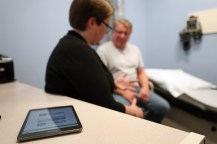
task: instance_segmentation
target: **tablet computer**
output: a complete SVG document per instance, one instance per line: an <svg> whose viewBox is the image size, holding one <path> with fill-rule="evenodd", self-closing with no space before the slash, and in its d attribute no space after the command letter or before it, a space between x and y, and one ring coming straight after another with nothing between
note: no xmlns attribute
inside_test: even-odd
<svg viewBox="0 0 217 144"><path fill-rule="evenodd" d="M19 142L36 139L41 138L43 138L65 134L73 133L82 131L82 126L74 108L70 105L70 106L53 107L47 108L33 109L29 110L29 111L24 122L20 131L17 137L17 139Z"/></svg>

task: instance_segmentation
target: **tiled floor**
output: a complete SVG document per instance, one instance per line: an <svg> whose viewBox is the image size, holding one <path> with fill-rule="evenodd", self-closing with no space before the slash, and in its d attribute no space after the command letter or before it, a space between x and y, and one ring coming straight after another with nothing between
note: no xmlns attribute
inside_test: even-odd
<svg viewBox="0 0 217 144"><path fill-rule="evenodd" d="M178 129L189 132L193 132L207 136L206 137L206 144L217 144L217 131L212 131L212 128L217 128L217 123L215 123L208 121L204 119L199 118L181 110L180 109L172 108L167 117L163 120L162 124Z"/></svg>

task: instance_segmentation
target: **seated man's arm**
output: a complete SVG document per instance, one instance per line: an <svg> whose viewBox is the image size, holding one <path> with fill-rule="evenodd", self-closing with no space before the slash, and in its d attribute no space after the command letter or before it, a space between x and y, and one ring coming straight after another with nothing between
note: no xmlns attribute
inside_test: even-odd
<svg viewBox="0 0 217 144"><path fill-rule="evenodd" d="M145 72L143 67L139 68L137 68L137 73L139 84L141 88L139 93L139 97L143 99L143 101L147 102L149 99L149 81L147 76Z"/></svg>

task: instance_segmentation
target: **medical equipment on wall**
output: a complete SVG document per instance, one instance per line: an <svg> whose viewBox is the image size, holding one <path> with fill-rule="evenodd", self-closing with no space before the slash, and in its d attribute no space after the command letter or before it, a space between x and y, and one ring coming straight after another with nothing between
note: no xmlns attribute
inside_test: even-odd
<svg viewBox="0 0 217 144"><path fill-rule="evenodd" d="M191 39L192 37L194 41L199 42L201 41L202 37L202 29L199 21L198 20L197 16L191 15L190 17L189 15L188 21L187 19L186 25L183 31L179 34L181 41L183 44L183 49L187 51L188 50L190 49L191 45Z"/></svg>

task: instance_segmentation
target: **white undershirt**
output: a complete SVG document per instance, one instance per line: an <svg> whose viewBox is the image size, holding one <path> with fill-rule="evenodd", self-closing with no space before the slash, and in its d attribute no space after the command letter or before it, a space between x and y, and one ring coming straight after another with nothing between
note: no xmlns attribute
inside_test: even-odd
<svg viewBox="0 0 217 144"><path fill-rule="evenodd" d="M136 80L137 78L137 68L144 68L144 65L140 51L138 47L129 43L127 43L125 48L124 49L120 49L116 48L114 44L110 41L111 42L107 42L100 46L97 50L97 52L103 62L108 68L111 72L115 80L120 77L123 73L127 73L128 75L128 79L132 80Z"/></svg>

